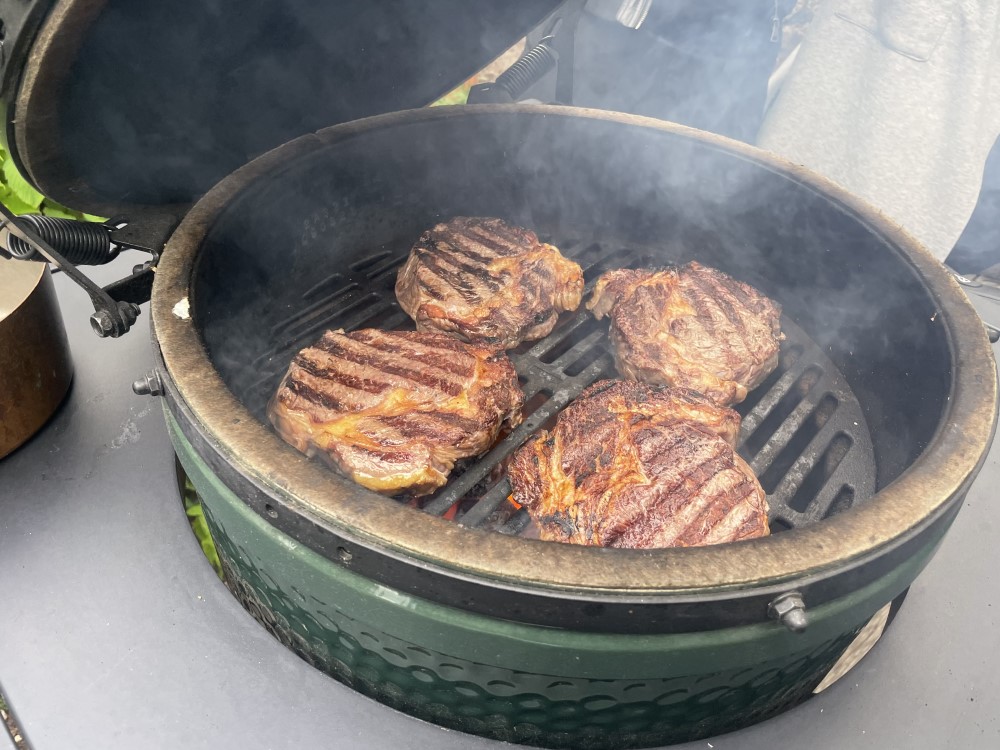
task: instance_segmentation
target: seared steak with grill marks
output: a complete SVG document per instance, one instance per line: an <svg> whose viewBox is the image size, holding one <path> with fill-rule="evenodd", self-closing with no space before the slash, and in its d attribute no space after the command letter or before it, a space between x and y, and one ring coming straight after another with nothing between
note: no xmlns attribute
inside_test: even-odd
<svg viewBox="0 0 1000 750"><path fill-rule="evenodd" d="M553 329L560 311L576 309L580 303L585 282L579 265L563 257L554 246L541 243L535 233L527 229L511 225L497 218L477 218L457 217L423 233L398 275L395 290L401 308L414 319L418 330L438 330L455 334L468 341L483 341L507 348L515 347L522 341L542 338Z"/></svg>
<svg viewBox="0 0 1000 750"><path fill-rule="evenodd" d="M359 484L383 494L428 494L444 484L457 459L481 454L493 444L505 419L512 427L520 422L523 398L513 366L502 349L465 343L445 334L364 329L350 333L327 331L317 343L297 353L268 408L268 416L282 438L305 454L326 456L335 467Z"/></svg>
<svg viewBox="0 0 1000 750"><path fill-rule="evenodd" d="M766 496L750 468L733 450L740 419L732 409L716 406L692 391L631 381L601 381L588 388L560 414L552 432L543 431L517 451L508 470L514 500L525 508L539 527L541 539L593 546L640 548L707 545L768 535Z"/></svg>
<svg viewBox="0 0 1000 750"><path fill-rule="evenodd" d="M618 370L623 376L648 382L686 387L698 391L722 406L740 402L757 386L778 366L781 306L747 284L735 280L720 271L692 262L678 269L609 271L600 277L587 306L598 319L611 312L611 334Z"/></svg>

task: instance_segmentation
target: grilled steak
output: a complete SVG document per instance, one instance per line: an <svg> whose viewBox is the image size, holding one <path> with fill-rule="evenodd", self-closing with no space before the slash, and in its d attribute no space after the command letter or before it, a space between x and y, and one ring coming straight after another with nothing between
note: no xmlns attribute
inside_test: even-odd
<svg viewBox="0 0 1000 750"><path fill-rule="evenodd" d="M520 423L523 398L513 366L503 351L484 345L467 344L445 334L366 329L348 333L328 330L317 343L297 353L268 408L268 416L282 438L305 454L325 456L342 473L365 487L386 494L427 494L444 484L457 459L481 454L493 444L505 419L512 426Z"/></svg>
<svg viewBox="0 0 1000 750"><path fill-rule="evenodd" d="M735 280L720 271L692 262L678 269L610 271L601 276L587 305L598 319L609 313L617 367L622 376L648 382L686 387L698 391L722 406L741 402L751 390L760 384L777 366L780 346L780 306L747 284Z"/></svg>
<svg viewBox="0 0 1000 750"><path fill-rule="evenodd" d="M507 348L515 347L522 341L542 338L553 329L560 311L576 309L580 305L584 284L580 266L563 257L554 246L541 243L535 233L527 229L511 225L497 218L477 218L457 217L423 233L398 275L395 290L401 308L413 318L419 331L438 330L455 334L468 341L483 341Z"/></svg>
<svg viewBox="0 0 1000 750"><path fill-rule="evenodd" d="M525 508L539 527L541 539L594 546L641 548L707 545L768 535L766 496L750 468L733 450L740 417L731 409L716 406L692 391L631 381L608 380L593 384L560 414L552 432L543 431L516 452L508 472L514 500Z"/></svg>

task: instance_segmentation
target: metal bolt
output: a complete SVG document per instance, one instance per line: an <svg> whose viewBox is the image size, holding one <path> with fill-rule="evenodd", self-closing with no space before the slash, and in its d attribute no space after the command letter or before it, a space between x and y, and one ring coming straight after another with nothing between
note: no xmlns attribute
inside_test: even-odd
<svg viewBox="0 0 1000 750"><path fill-rule="evenodd" d="M135 323L136 320L141 311L137 304L125 302L121 302L117 305L119 310L129 326Z"/></svg>
<svg viewBox="0 0 1000 750"><path fill-rule="evenodd" d="M90 316L91 325L96 334L102 338L109 336L116 337L128 331L140 313L140 308L135 303L119 302L117 308L124 321L124 327L120 330L116 330L115 321L110 312L106 310L98 310Z"/></svg>
<svg viewBox="0 0 1000 750"><path fill-rule="evenodd" d="M770 602L768 606L768 616L779 621L791 632L800 633L808 627L808 619L803 598L799 592L789 592L779 596Z"/></svg>
<svg viewBox="0 0 1000 750"><path fill-rule="evenodd" d="M97 335L103 338L108 336L114 330L114 322L109 312L105 310L94 312L90 317L90 321L93 329Z"/></svg>
<svg viewBox="0 0 1000 750"><path fill-rule="evenodd" d="M143 377L133 382L132 389L136 395L141 395L160 396L163 392L162 382L157 371L153 370L148 373Z"/></svg>

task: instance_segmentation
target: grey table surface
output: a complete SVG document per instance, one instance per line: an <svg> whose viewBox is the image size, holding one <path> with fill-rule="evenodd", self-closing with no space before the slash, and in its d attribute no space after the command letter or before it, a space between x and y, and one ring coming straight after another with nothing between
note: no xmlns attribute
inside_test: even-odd
<svg viewBox="0 0 1000 750"><path fill-rule="evenodd" d="M16 746L12 737L8 732L4 731L4 727L0 727L0 750L17 750Z"/></svg>
<svg viewBox="0 0 1000 750"><path fill-rule="evenodd" d="M174 460L157 399L134 397L129 384L151 365L147 306L138 329L119 340L98 340L88 328L88 299L64 277L55 277L77 370L71 393L53 420L30 442L0 462L0 686L34 750L255 748L501 748L502 744L444 730L383 707L314 670L277 643L241 609L205 562L184 517L174 476ZM807 747L828 750L904 748L973 750L1000 747L1000 543L1000 513L995 500L1000 479L1000 448L995 447L938 555L913 586L898 618L872 652L847 676L819 696L774 719L736 733L676 747L754 750ZM113 268L93 272L104 284L115 276ZM0 731L0 749L10 744Z"/></svg>
<svg viewBox="0 0 1000 750"><path fill-rule="evenodd" d="M18 750L10 734L4 731L2 727L0 727L0 750Z"/></svg>

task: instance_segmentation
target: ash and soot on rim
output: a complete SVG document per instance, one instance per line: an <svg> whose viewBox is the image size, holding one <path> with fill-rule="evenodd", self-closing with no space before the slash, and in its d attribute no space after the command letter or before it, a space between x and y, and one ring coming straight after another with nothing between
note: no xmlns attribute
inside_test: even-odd
<svg viewBox="0 0 1000 750"><path fill-rule="evenodd" d="M826 518L875 495L875 467L872 443L860 405L840 373L818 345L786 317L780 325L785 334L776 368L736 409L743 418L736 451L757 476L767 496L768 520L772 534ZM465 526L533 537L540 533L524 508L512 501L506 470L514 451L541 429L554 428L558 414L585 389L600 380L617 377L613 347L606 325L582 309L561 316L550 334L538 341L522 343L509 352L524 394L523 423L501 431L499 441L481 457L458 460L446 484L429 496L405 501L432 514L450 518ZM403 331L414 327L395 299L394 282L410 248L402 247L393 251L385 250L351 264L349 270L324 278L304 294L304 304L272 328L270 339L280 345L256 358L253 368L260 376L248 390L248 404L263 418L263 410L294 355L328 329L354 331L370 328ZM563 255L583 267L587 298L601 274L612 269L663 267L662 253L653 248L619 247L609 243L545 236L541 239L558 247Z"/></svg>

